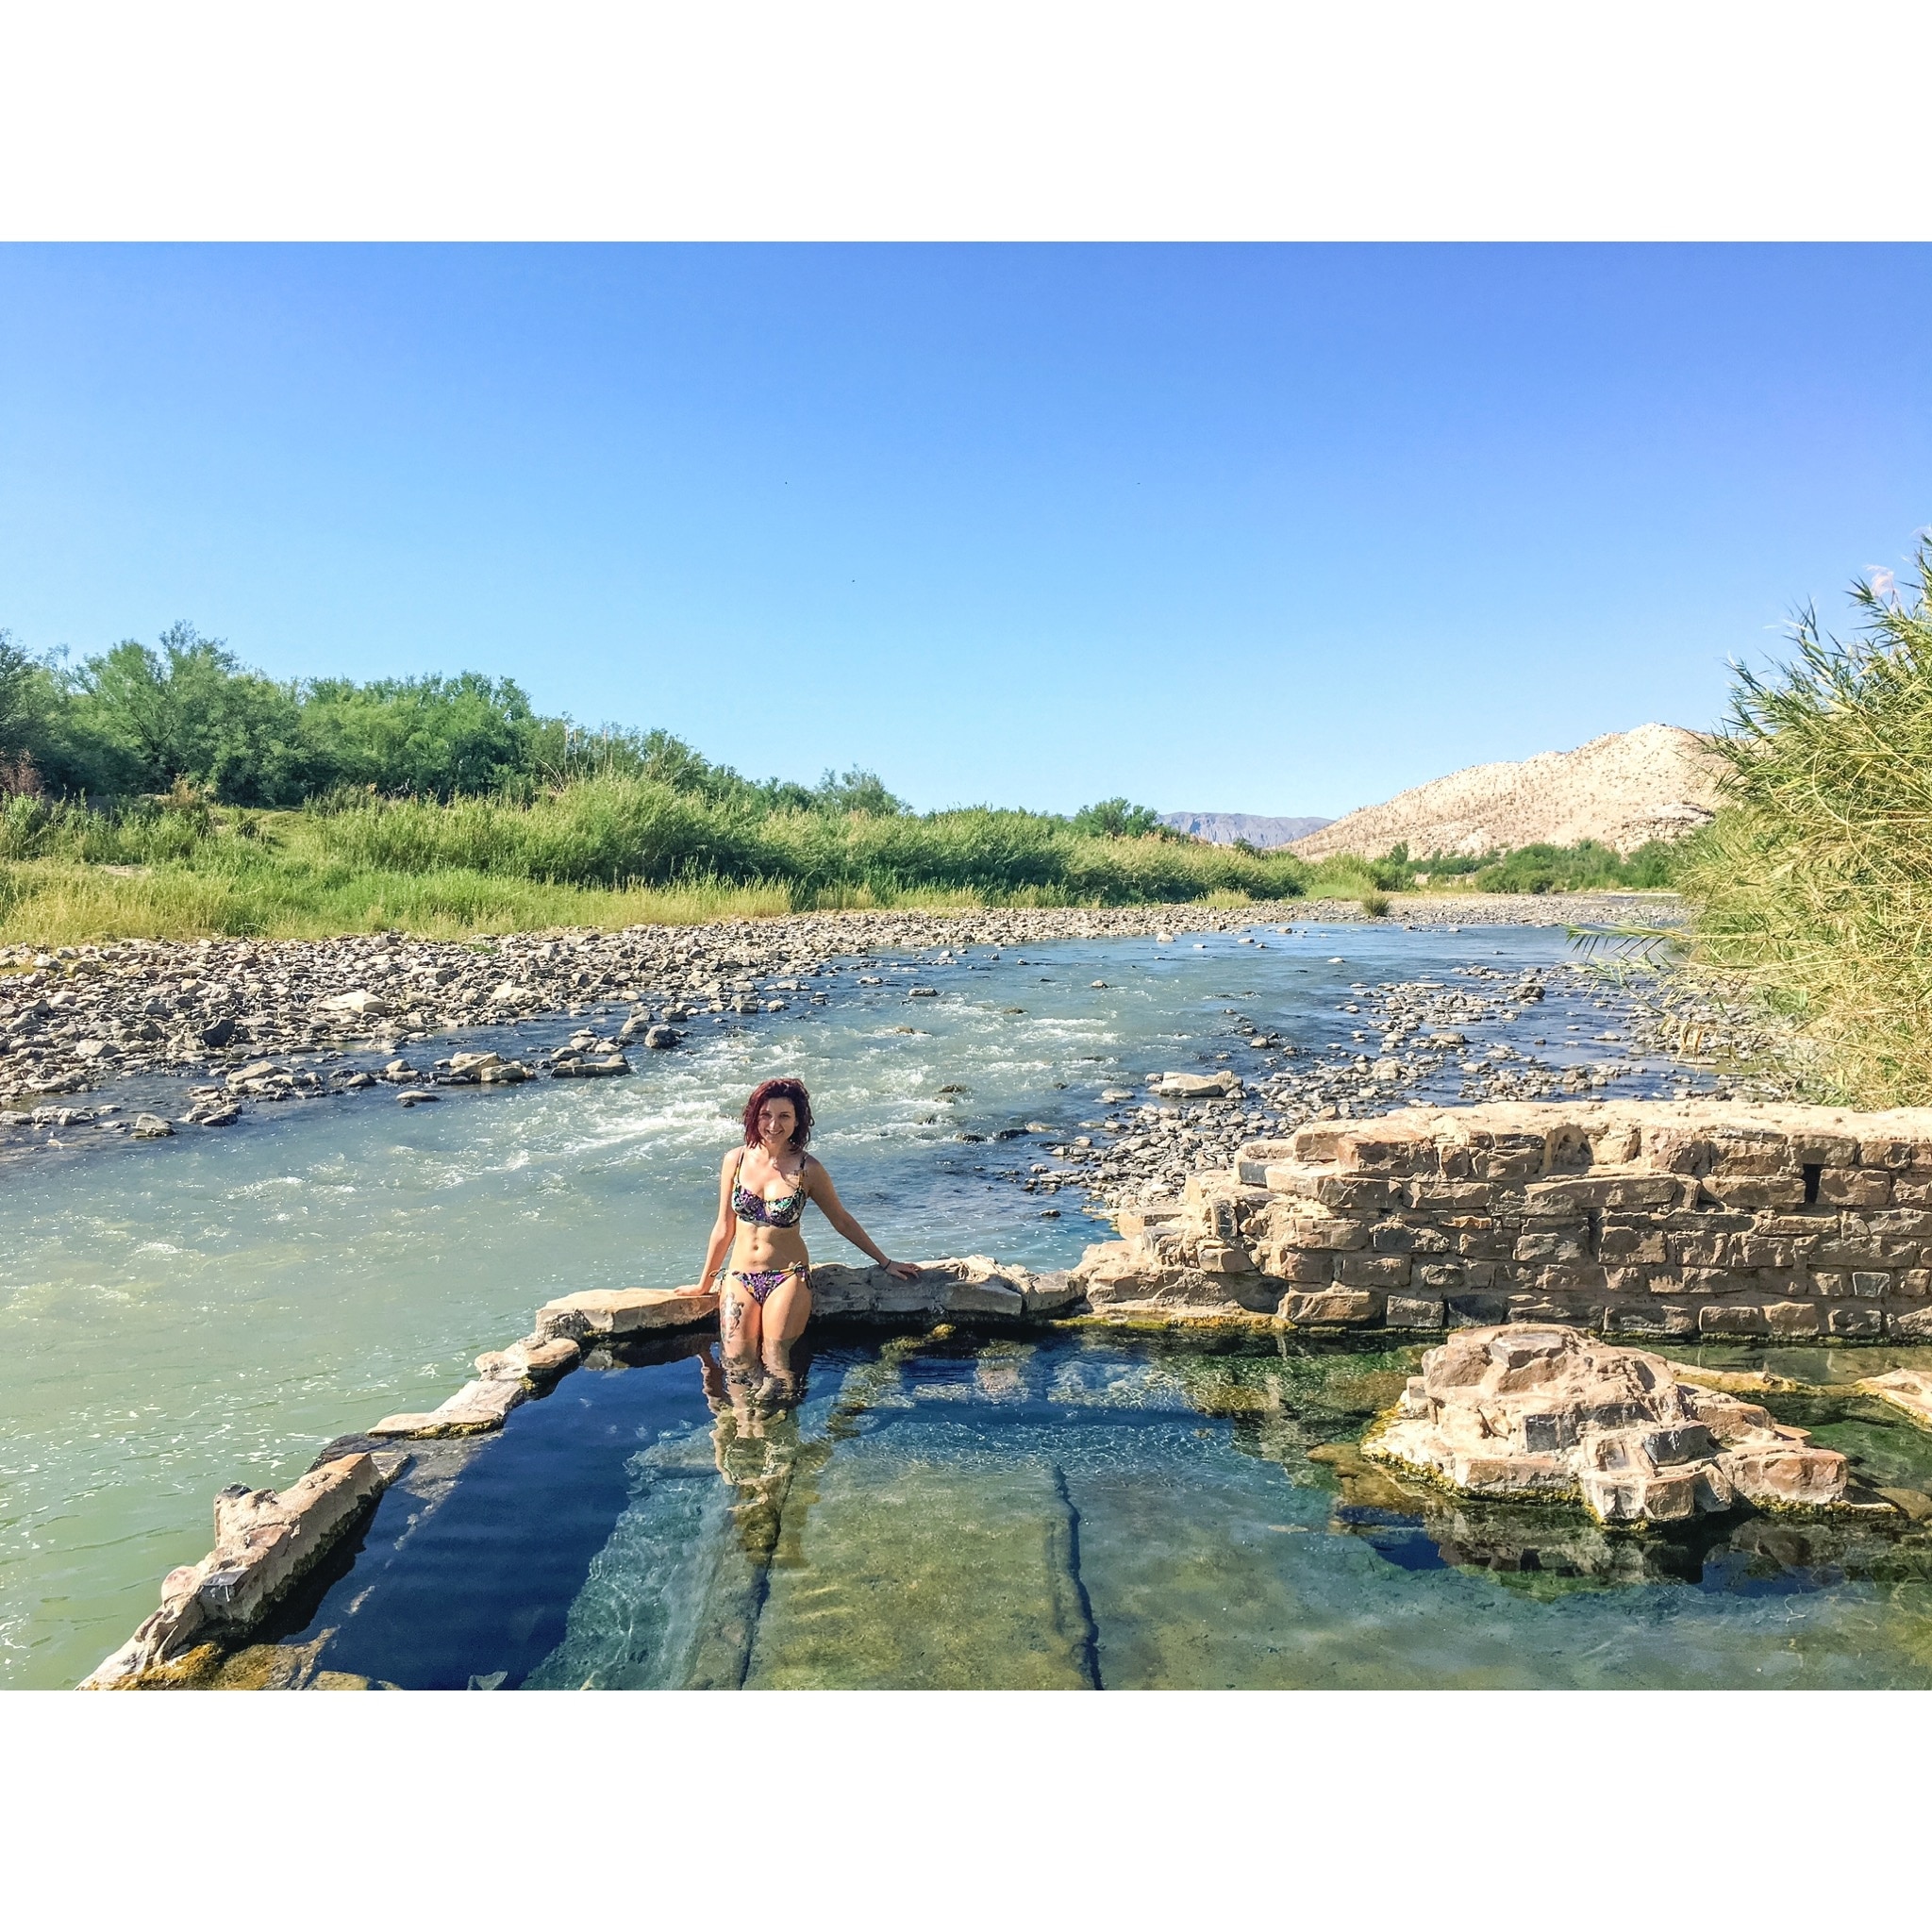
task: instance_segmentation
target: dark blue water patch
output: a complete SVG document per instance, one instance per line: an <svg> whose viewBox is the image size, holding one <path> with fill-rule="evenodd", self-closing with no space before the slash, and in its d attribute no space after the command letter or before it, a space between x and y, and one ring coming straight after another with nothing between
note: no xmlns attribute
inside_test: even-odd
<svg viewBox="0 0 1932 1932"><path fill-rule="evenodd" d="M1698 1587L1707 1593L1752 1597L1769 1597L1809 1594L1839 1589L1850 1580L1842 1565L1783 1565L1767 1562L1763 1557L1752 1551L1726 1546L1712 1552L1704 1561Z"/></svg>
<svg viewBox="0 0 1932 1932"><path fill-rule="evenodd" d="M514 1688L561 1641L568 1608L630 1495L625 1464L641 1444L700 1428L711 1420L692 1347L683 1357L609 1372L579 1370L543 1402L512 1411L501 1435L485 1441L462 1464L447 1494L428 1507L407 1474L382 1497L353 1566L283 1641L299 1643L333 1630L320 1653L319 1666L411 1689L463 1689L501 1672L494 1687Z"/></svg>
<svg viewBox="0 0 1932 1932"><path fill-rule="evenodd" d="M1437 1540L1429 1534L1424 1518L1370 1507L1343 1506L1336 1510L1336 1520L1359 1537L1379 1556L1402 1570L1416 1572L1447 1567L1447 1560Z"/></svg>

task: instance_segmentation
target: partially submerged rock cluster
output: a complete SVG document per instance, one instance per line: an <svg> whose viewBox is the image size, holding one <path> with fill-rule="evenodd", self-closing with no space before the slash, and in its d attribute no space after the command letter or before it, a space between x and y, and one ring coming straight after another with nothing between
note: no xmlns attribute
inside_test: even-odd
<svg viewBox="0 0 1932 1932"><path fill-rule="evenodd" d="M1319 1124L1241 1149L1229 1170L1191 1177L1179 1207L1127 1209L1119 1218L1124 1240L1090 1247L1075 1274L1094 1308L1163 1315L1267 1313L1294 1324L1424 1328L1512 1322L1559 1322L1623 1334L1932 1339L1932 1109L1865 1115L1793 1105L1759 1109L1713 1103L1587 1103L1401 1110L1371 1122Z"/></svg>
<svg viewBox="0 0 1932 1932"><path fill-rule="evenodd" d="M1585 962L1502 969L1475 960L1452 968L1446 977L1353 985L1341 1011L1360 1023L1350 1029L1360 1049L1345 1067L1326 1068L1329 1103L1343 1103L1378 1088L1390 1094L1432 1074L1460 1074L1459 1099L1472 1103L1583 1095L1641 1070L1641 1057L1657 1054L1672 1063L1681 1089L1674 1097L1689 1098L1693 1068L1718 1081L1720 1098L1789 1099L1790 1080L1766 1069L1791 1052L1790 1038L1772 1034L1761 1020L1726 1005L1707 988L1651 974L1612 983ZM1590 1059L1559 1059L1538 1049L1582 1045L1596 1050ZM1569 996L1554 1018L1543 1003L1552 992ZM1351 1094L1346 1075L1357 1076Z"/></svg>
<svg viewBox="0 0 1932 1932"><path fill-rule="evenodd" d="M1460 1331L1424 1356L1394 1415L1363 1446L1370 1456L1441 1480L1458 1492L1476 1497L1578 1501L1602 1524L1672 1522L1739 1507L1824 1508L1845 1504L1850 1475L1845 1456L1813 1444L1805 1430L1779 1424L1758 1404L1682 1380L1662 1357L1597 1341L1570 1327L1515 1324Z"/></svg>
<svg viewBox="0 0 1932 1932"><path fill-rule="evenodd" d="M1903 1411L1922 1427L1932 1429L1932 1371L1901 1368L1859 1380L1856 1386L1862 1391L1874 1395Z"/></svg>

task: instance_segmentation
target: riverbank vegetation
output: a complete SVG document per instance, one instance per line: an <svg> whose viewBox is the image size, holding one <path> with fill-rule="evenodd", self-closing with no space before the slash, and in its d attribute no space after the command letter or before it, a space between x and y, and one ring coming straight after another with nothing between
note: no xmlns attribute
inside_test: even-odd
<svg viewBox="0 0 1932 1932"><path fill-rule="evenodd" d="M1069 816L984 807L916 814L866 771L826 772L817 783L742 777L662 731L583 730L566 719L540 717L516 684L474 674L357 684L335 678L279 685L245 668L221 644L177 624L151 649L129 641L71 669L29 658L0 633L0 939L56 945L100 938L243 934L293 937L388 927L441 935L556 925L673 923L833 908L1269 902L1313 895L1355 899L1380 912L1391 891L1544 891L1667 882L1664 861L1590 845L1470 858L1333 858L1312 866L1286 851L1210 844L1166 827L1151 808L1113 797Z"/></svg>
<svg viewBox="0 0 1932 1932"><path fill-rule="evenodd" d="M1406 845L1397 845L1380 859L1336 858L1322 862L1325 876L1339 887L1345 877L1359 876L1363 892L1485 892L1530 894L1613 890L1670 891L1681 847L1663 841L1650 841L1626 857L1597 841L1586 840L1568 846L1535 843L1507 851L1411 856Z"/></svg>
<svg viewBox="0 0 1932 1932"><path fill-rule="evenodd" d="M1677 883L1691 910L1690 961L1753 988L1774 1008L1795 1020L1817 1053L1827 1081L1845 1098L1875 1106L1932 1104L1932 539L1920 541L1914 584L1902 594L1887 581L1853 585L1860 626L1847 641L1826 633L1809 609L1793 625L1794 658L1765 675L1739 671L1727 729L1715 745L1728 766L1718 820L1687 847Z"/></svg>
<svg viewBox="0 0 1932 1932"><path fill-rule="evenodd" d="M242 933L290 938L391 926L426 934L701 920L850 907L1045 906L1286 899L1300 895L1308 869L1288 855L1260 857L1166 838L1090 838L1048 815L986 809L887 817L786 810L749 816L635 777L582 778L522 804L498 798L365 800L343 807L275 813L208 807L190 795L112 811L15 798L0 815L0 938L65 944L94 937Z"/></svg>

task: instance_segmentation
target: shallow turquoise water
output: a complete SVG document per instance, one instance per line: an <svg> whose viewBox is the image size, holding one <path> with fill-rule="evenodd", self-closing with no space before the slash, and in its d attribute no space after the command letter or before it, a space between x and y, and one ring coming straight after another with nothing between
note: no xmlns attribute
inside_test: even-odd
<svg viewBox="0 0 1932 1932"><path fill-rule="evenodd" d="M851 1206L890 1251L913 1257L980 1252L1041 1266L1063 1265L1107 1230L1063 1191L1057 1221L1013 1184L1036 1143L960 1141L1034 1120L1070 1127L1096 1114L1103 1087L1208 1060L1253 1071L1245 1038L1260 1023L1315 1053L1346 1040L1348 985L1439 974L1460 963L1506 964L1569 958L1560 931L1522 928L1417 931L1354 926L1259 932L1267 943L1057 942L907 973L842 971L825 1006L722 1024L696 1024L677 1055L639 1055L633 1078L451 1091L438 1106L401 1109L386 1091L263 1109L238 1127L150 1142L44 1148L0 1161L0 1684L63 1685L82 1676L152 1608L159 1576L208 1548L211 1495L225 1483L286 1483L327 1439L451 1392L475 1353L521 1334L542 1299L581 1288L685 1281L699 1267L718 1161L744 1090L777 1070L803 1074L820 1105L823 1152ZM560 1019L412 1048L419 1061L472 1041L537 1049L580 1024ZM182 1107L181 1088L154 1081L103 1097ZM836 1259L841 1243L817 1224L814 1255ZM908 1000L914 975L941 997Z"/></svg>
<svg viewBox="0 0 1932 1932"><path fill-rule="evenodd" d="M728 1411L713 1416L695 1357L580 1370L487 1444L433 1451L381 1503L358 1552L285 1617L278 1640L236 1660L232 1681L371 1681L418 1688L1525 1688L1917 1687L1932 1682L1932 1538L1918 1530L1747 1518L1673 1538L1612 1536L1560 1509L1461 1508L1363 1463L1352 1445L1407 1373L1414 1351L1351 1351L1287 1339L1213 1349L1089 1333L1039 1339L835 1340L816 1350L804 1408L746 1434ZM1932 1439L1852 1396L1824 1429L1876 1480L1932 1480Z"/></svg>

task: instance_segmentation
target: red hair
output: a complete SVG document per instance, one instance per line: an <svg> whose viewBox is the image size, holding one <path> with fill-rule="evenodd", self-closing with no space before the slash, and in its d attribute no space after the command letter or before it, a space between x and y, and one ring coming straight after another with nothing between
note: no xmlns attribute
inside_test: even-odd
<svg viewBox="0 0 1932 1932"><path fill-rule="evenodd" d="M760 1143L758 1122L760 1111L768 1102L781 1099L790 1102L795 1109L796 1123L790 1145L803 1151L810 1137L813 1123L808 1094L803 1083L795 1078L780 1077L765 1081L754 1090L743 1110L744 1144L748 1147Z"/></svg>

